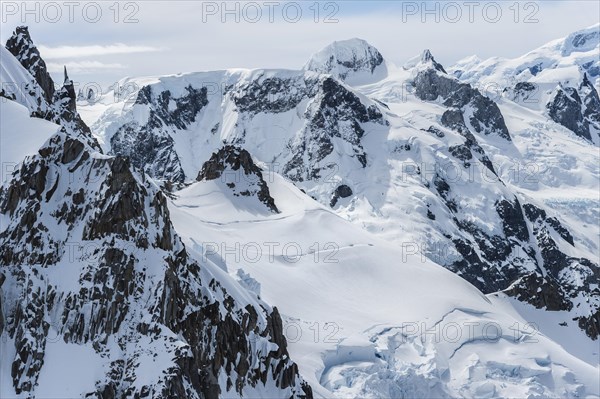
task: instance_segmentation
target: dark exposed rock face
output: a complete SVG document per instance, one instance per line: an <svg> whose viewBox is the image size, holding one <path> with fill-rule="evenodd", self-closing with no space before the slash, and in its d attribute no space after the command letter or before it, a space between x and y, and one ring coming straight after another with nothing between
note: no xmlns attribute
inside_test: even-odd
<svg viewBox="0 0 600 399"><path fill-rule="evenodd" d="M460 257L445 266L470 282L484 293L503 291L509 295L540 308L571 311L582 329L593 339L597 339L599 322L598 313L600 307L599 292L594 282L600 280L600 267L586 258L575 258L568 255L561 249L561 245L574 245L573 237L566 227L556 218L547 215L546 211L531 204L521 205L516 198L512 200L502 199L496 202L496 210L502 224L502 234L491 234L480 227L461 216L461 209L456 200L452 185L448 184L440 175L433 180L435 189L454 215L454 221L461 236L448 236ZM560 245L556 237L563 242Z"/></svg>
<svg viewBox="0 0 600 399"><path fill-rule="evenodd" d="M600 130L600 98L595 88L585 73L582 82L579 88L559 86L551 99L546 105L547 112L551 119L572 131L577 135L588 140L593 141L592 135L595 130L597 135Z"/></svg>
<svg viewBox="0 0 600 399"><path fill-rule="evenodd" d="M582 111L582 101L576 89L571 87L559 87L554 97L547 105L548 114L554 121L562 125L572 131L579 136L591 141L591 136L589 130L589 126L584 119Z"/></svg>
<svg viewBox="0 0 600 399"><path fill-rule="evenodd" d="M375 123L383 125L388 124L376 105L367 106L361 102L359 97L333 78L325 77L320 81L318 93L312 101L305 115L308 122L298 142L292 143L292 158L284 165L283 173L293 181L315 180L320 178L322 171L328 167L324 161L334 150L336 140L344 141L350 145L354 156L362 168L367 167L367 155L362 145L361 140L365 132L361 124L368 123Z"/></svg>
<svg viewBox="0 0 600 399"><path fill-rule="evenodd" d="M9 100L16 100L16 94L4 89L5 88L0 88L0 96Z"/></svg>
<svg viewBox="0 0 600 399"><path fill-rule="evenodd" d="M183 182L186 177L183 170L178 156L174 148L174 141L171 136L179 129L184 129L194 122L197 115L208 103L206 87L196 89L190 86L186 87L186 95L175 98L168 89L157 94L153 91L151 86L145 86L137 93L136 104L148 106L149 110L148 122L142 125L135 121L125 123L111 138L112 153L129 157L133 166L143 170L154 178L168 180L172 182Z"/></svg>
<svg viewBox="0 0 600 399"><path fill-rule="evenodd" d="M218 179L232 191L235 196L244 196L249 197L254 196L269 209L273 212L279 213L274 200L271 196L269 190L267 183L264 179L261 169L254 163L250 154L244 149L231 145L225 145L211 156L209 160L203 164L203 166L197 177L198 181Z"/></svg>
<svg viewBox="0 0 600 399"><path fill-rule="evenodd" d="M462 232L466 234L461 238L453 238L452 241L456 249L462 258L448 267L486 293L504 289L515 281L527 264L535 263L535 252L529 245L528 228L518 200L515 198L511 201L503 199L496 203L496 210L502 222L503 234L490 234L470 221L459 219L460 213L456 209L457 217L455 221ZM448 197L448 192L443 192L446 197ZM453 208L457 207L453 204Z"/></svg>
<svg viewBox="0 0 600 399"><path fill-rule="evenodd" d="M470 163L466 161L473 159L473 155L485 166L489 169L492 174L496 176L496 172L491 161L473 134L469 130L464 122L463 113L457 109L451 108L443 113L441 120L442 125L458 132L466 139L463 145L453 147L449 147L450 154L463 161L465 167L469 167Z"/></svg>
<svg viewBox="0 0 600 399"><path fill-rule="evenodd" d="M133 171L126 157L102 157L84 142L63 132L51 138L36 156L26 161L15 175L2 199L0 210L9 222L0 236L0 295L1 312L7 319L0 319L0 331L15 347L16 353L11 372L14 388L18 394L35 395L35 387L44 359L50 328L66 343L91 345L105 365L106 373L86 397L119 398L132 397L181 398L205 398L220 397L262 384L271 384L279 389L282 397L313 397L310 388L299 378L297 367L289 358L279 313L262 303L239 303L204 266L191 259L171 224L165 197L155 186ZM134 383L139 369L144 367L163 368L159 378L144 384ZM64 271L77 276L73 286L59 284L48 276ZM163 353L160 365L148 358L148 352ZM83 254L69 250L69 242L87 248ZM116 352L110 351L115 345L121 349Z"/></svg>
<svg viewBox="0 0 600 399"><path fill-rule="evenodd" d="M547 216L545 211L529 204L522 207L517 199L499 198L495 205L502 227L502 233L491 233L464 216L460 204L461 194L441 176L433 178L433 187L452 214L460 236L448 235L458 255L458 260L441 262L447 267L467 280L485 293L503 291L521 300L549 310L568 310L575 313L581 328L592 338L598 338L600 300L597 292L591 282L599 277L598 265L588 260L570 257L561 250L561 245L574 245L573 236L557 218ZM465 138L464 144L450 146L448 150L451 155L462 162L465 168L469 168L476 157L491 173L486 177L502 185L490 160L473 133L493 134L511 140L503 118L495 103L470 86L445 75L435 64L431 58L423 63L428 66L419 70L414 80L415 96L425 101L439 101L448 108L441 117L441 125L459 133ZM597 93L586 77L579 89L560 87L548 108L550 117L589 140L591 128L596 126L600 108ZM536 94L537 88L532 84L523 81L512 88L512 95L517 99L527 100ZM427 130L439 137L444 134L433 126ZM565 242L560 245L555 239L555 234Z"/></svg>
<svg viewBox="0 0 600 399"><path fill-rule="evenodd" d="M583 100L583 113L584 119L588 121L590 126L594 126L598 130L600 130L600 97L596 89L593 84L589 80L587 74L584 74L584 77L579 89L582 94L581 96Z"/></svg>
<svg viewBox="0 0 600 399"><path fill-rule="evenodd" d="M505 200L505 199L498 202L496 206L497 211L503 222L503 231L506 237L514 238L522 242L526 242L530 239L527 225L519 202L516 198L513 202Z"/></svg>
<svg viewBox="0 0 600 399"><path fill-rule="evenodd" d="M76 96L73 81L68 78L66 67L64 69L64 83L62 87L55 92L52 106L55 116L53 121L65 127L71 131L75 132L84 137L88 137L88 143L98 150L99 147L94 139L92 138L91 131L88 126L84 123L76 109Z"/></svg>
<svg viewBox="0 0 600 399"><path fill-rule="evenodd" d="M518 103L522 103L535 102L539 101L538 92L539 91L537 85L529 82L517 82L513 88L506 88L502 91L508 94L510 98L514 101Z"/></svg>
<svg viewBox="0 0 600 399"><path fill-rule="evenodd" d="M441 64L436 61L433 56L429 49L425 49L421 56L421 63L427 65L425 64L430 64L434 69L445 74L447 73Z"/></svg>
<svg viewBox="0 0 600 399"><path fill-rule="evenodd" d="M342 184L336 188L333 194L330 204L331 207L334 207L337 203L340 198L345 198L350 197L353 193L352 189L348 186L344 184Z"/></svg>
<svg viewBox="0 0 600 399"><path fill-rule="evenodd" d="M12 53L23 66L24 68L28 70L35 79L43 91L43 96L47 103L52 103L55 89L54 83L47 70L45 62L41 57L39 51L33 42L28 31L28 27L24 26L19 26L8 40L6 44L6 49Z"/></svg>
<svg viewBox="0 0 600 399"><path fill-rule="evenodd" d="M538 308L544 308L551 311L568 310L572 309L572 304L567 300L568 296L561 286L559 282L549 276L544 277L537 273L531 273L521 278L503 292L520 300L531 304Z"/></svg>
<svg viewBox="0 0 600 399"><path fill-rule="evenodd" d="M600 279L600 266L584 258L574 258L561 251L558 244L551 233L553 231L570 245L574 245L572 235L556 218L547 216L546 212L532 204L524 204L525 217L530 221L534 238L542 261L543 273L540 271L517 282L509 289L508 293L537 307L546 307L550 310L573 310L577 315L577 319L580 326L593 339L598 339L600 322L599 313L600 305L598 298L600 291L597 287L597 283ZM584 302L585 306L579 307Z"/></svg>
<svg viewBox="0 0 600 399"><path fill-rule="evenodd" d="M229 94L239 111L255 114L260 112L273 113L280 113L288 111L296 107L305 97L314 97L316 88L316 79L308 79L304 80L303 84L298 84L292 79L284 79L276 77L268 77L263 79L260 77L238 86L231 88Z"/></svg>
<svg viewBox="0 0 600 399"><path fill-rule="evenodd" d="M415 89L415 95L423 101L435 101L440 98L444 106L460 110L464 118L464 112L467 107L473 110L468 119L469 123L477 133L487 134L495 134L505 139L510 141L511 139L503 117L497 105L487 97L483 96L477 89L473 88L468 84L461 82L432 67L419 71L413 82Z"/></svg>

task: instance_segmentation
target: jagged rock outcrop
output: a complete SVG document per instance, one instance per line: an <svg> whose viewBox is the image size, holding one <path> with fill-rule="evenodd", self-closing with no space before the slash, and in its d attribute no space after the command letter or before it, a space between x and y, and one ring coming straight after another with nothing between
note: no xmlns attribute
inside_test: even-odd
<svg viewBox="0 0 600 399"><path fill-rule="evenodd" d="M267 183L264 179L261 169L254 163L249 152L239 147L231 145L225 145L211 156L209 160L204 163L202 168L197 177L197 181L206 181L217 180L229 190L236 196L249 197L255 197L272 212L279 213L274 199L270 194Z"/></svg>
<svg viewBox="0 0 600 399"><path fill-rule="evenodd" d="M353 193L352 189L347 185L343 184L337 187L334 192L330 203L330 207L334 207L340 199L346 198L350 197Z"/></svg>
<svg viewBox="0 0 600 399"><path fill-rule="evenodd" d="M44 355L50 327L55 329L65 343L89 346L98 356L85 367L106 367L108 372L88 394L96 397L115 398L148 396L166 398L195 397L216 397L228 393L240 396L258 384L270 386L283 397L311 397L311 390L299 378L296 365L289 359L278 313L263 303L239 303L204 266L190 258L171 224L165 198L152 182L132 171L128 158L103 156L84 142L64 133L52 137L36 156L23 163L2 197L0 209L8 224L0 235L0 265L7 278L3 285L3 311L7 316L4 339L12 340L17 354L12 364L11 375L15 392L35 394L36 381L44 364ZM162 358L160 366L165 374L142 385L135 383L138 371L153 361L146 356L148 351ZM74 279L70 285L51 277L68 269Z"/></svg>
<svg viewBox="0 0 600 399"><path fill-rule="evenodd" d="M8 40L6 44L6 49L10 51L26 70L31 74L42 89L43 96L47 103L52 103L53 101L55 88L54 83L47 70L45 62L41 57L39 51L33 42L30 36L29 31L27 26L18 26L13 34Z"/></svg>
<svg viewBox="0 0 600 399"><path fill-rule="evenodd" d="M580 326L592 339L597 339L600 334L600 289L596 286L600 278L600 266L585 258L577 258L570 256L563 251L553 236L552 231L569 245L574 246L573 238L570 232L554 217L549 217L545 211L532 204L524 204L526 218L532 223L532 231L538 246L542 261L544 273L540 272L536 278L545 280L544 284L539 287L536 295L530 295L534 286L524 283L512 287L513 294L539 307L545 306L550 310L573 310ZM540 297L545 297L556 298L547 303L535 301Z"/></svg>
<svg viewBox="0 0 600 399"><path fill-rule="evenodd" d="M91 132L88 126L83 121L77 111L76 104L76 96L73 81L68 76L66 66L64 69L64 82L62 87L55 92L52 105L56 115L54 121L69 129L74 132L78 132L82 135L91 137Z"/></svg>
<svg viewBox="0 0 600 399"><path fill-rule="evenodd" d="M441 64L436 61L429 49L425 49L427 50L424 50L421 56L420 63L423 65L430 65L436 70L445 74L447 73Z"/></svg>
<svg viewBox="0 0 600 399"><path fill-rule="evenodd" d="M509 141L511 140L509 132L499 108L493 101L468 84L462 83L457 79L446 74L442 66L436 62L430 52L426 50L422 56L423 64L418 67L418 71L413 81L415 95L423 101L441 101L444 106L460 110L475 132L486 135L495 134ZM464 114L468 108L469 114Z"/></svg>
<svg viewBox="0 0 600 399"><path fill-rule="evenodd" d="M600 97L596 89L588 77L586 73L584 73L583 80L579 88L582 97L583 113L584 119L588 121L590 127L594 126L597 131L600 131Z"/></svg>
<svg viewBox="0 0 600 399"><path fill-rule="evenodd" d="M578 135L586 139L591 140L591 136L589 132L589 126L584 120L582 112L582 102L576 89L571 87L558 87L552 100L547 105L548 114L554 121L564 126Z"/></svg>
<svg viewBox="0 0 600 399"><path fill-rule="evenodd" d="M258 76L254 79L248 82L241 82L240 84L230 87L228 92L229 96L239 111L244 113L248 113L254 115L262 112L275 114L286 112L295 108L306 98L314 97L318 88L318 81L316 76L301 76L295 78L267 77Z"/></svg>
<svg viewBox="0 0 600 399"><path fill-rule="evenodd" d="M26 73L21 73L21 79L27 79L27 81L15 82L11 83L21 87L14 87L15 93L6 92L1 96L19 101L29 108L32 116L42 118L60 125L70 133L74 134L96 149L100 148L96 140L91 134L89 127L84 123L76 109L76 97L73 81L68 77L66 67L64 71L64 84L57 90L54 82L47 71L45 63L30 37L27 26L19 26L7 41L6 49L10 51L25 70ZM31 75L30 79L25 76L27 72ZM10 64L11 60L3 60L2 61Z"/></svg>
<svg viewBox="0 0 600 399"><path fill-rule="evenodd" d="M449 184L437 183L438 192L442 186L446 191L439 192L445 199L448 207L452 208L456 215L455 222L462 233L462 237L451 237L451 241L461 257L457 260L446 266L473 284L485 293L493 292L504 289L514 282L524 270L528 270L535 262L535 250L529 247L527 225L523 217L521 207L517 199L502 199L496 202L496 211L502 224L502 233L490 233L477 224L462 217L454 196Z"/></svg>

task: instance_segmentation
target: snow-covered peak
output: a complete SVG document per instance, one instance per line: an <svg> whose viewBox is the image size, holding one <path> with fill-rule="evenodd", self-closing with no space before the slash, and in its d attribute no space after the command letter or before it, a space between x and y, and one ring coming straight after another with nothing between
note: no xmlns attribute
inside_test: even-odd
<svg viewBox="0 0 600 399"><path fill-rule="evenodd" d="M447 73L446 72L442 65L436 61L433 55L429 49L425 49L420 55L412 57L404 63L403 68L405 70L412 70L416 74L420 70L431 68L443 73Z"/></svg>
<svg viewBox="0 0 600 399"><path fill-rule="evenodd" d="M19 60L36 57L30 61L38 65L44 61L39 58L39 52L33 42L29 33L27 26L18 26L15 30L10 38L8 40L6 46Z"/></svg>
<svg viewBox="0 0 600 399"><path fill-rule="evenodd" d="M574 32L563 38L554 40L519 57L511 59L495 57L479 62L474 59L465 59L448 69L449 73L465 82L489 88L491 95L498 98L503 96L528 108L547 113L550 118L587 140L597 144L598 136L596 130L600 129L597 114L600 107L596 102L597 92L600 88L600 60L598 56L600 49L600 23L590 27ZM580 91L585 85L587 92ZM570 108L565 111L567 102Z"/></svg>
<svg viewBox="0 0 600 399"><path fill-rule="evenodd" d="M346 40L333 42L318 52L312 55L303 68L305 70L331 74L337 78L345 81L350 84L362 84L369 83L381 80L387 76L387 65L381 53L373 46L364 40L356 38Z"/></svg>
<svg viewBox="0 0 600 399"><path fill-rule="evenodd" d="M425 49L422 54L421 57L420 61L421 65L430 66L437 70L441 72L446 73L442 65L437 62L436 61L429 49Z"/></svg>
<svg viewBox="0 0 600 399"><path fill-rule="evenodd" d="M455 63L452 67L451 72L455 77L460 78L462 74L465 70L470 70L474 68L484 60L475 55L471 55L461 59Z"/></svg>

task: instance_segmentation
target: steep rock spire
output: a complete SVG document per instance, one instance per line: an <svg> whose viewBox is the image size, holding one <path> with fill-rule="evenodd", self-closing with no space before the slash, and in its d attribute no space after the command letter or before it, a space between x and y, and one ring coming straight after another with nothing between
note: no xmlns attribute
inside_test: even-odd
<svg viewBox="0 0 600 399"><path fill-rule="evenodd" d="M421 57L421 63L426 65L427 64L431 64L435 70L445 73L446 73L445 69L443 67L440 63L436 62L434 57L429 49L425 49L422 54Z"/></svg>

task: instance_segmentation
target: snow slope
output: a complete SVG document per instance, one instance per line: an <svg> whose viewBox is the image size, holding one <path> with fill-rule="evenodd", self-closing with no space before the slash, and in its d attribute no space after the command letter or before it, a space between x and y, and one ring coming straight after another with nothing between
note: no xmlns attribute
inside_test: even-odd
<svg viewBox="0 0 600 399"><path fill-rule="evenodd" d="M60 126L48 121L37 118L29 117L29 110L16 102L4 99L0 99L0 129L2 133L0 136L0 162L2 166L2 175L0 183L4 184L10 179L12 172L18 168L18 164L27 156L35 154L44 142L51 136L59 131Z"/></svg>
<svg viewBox="0 0 600 399"><path fill-rule="evenodd" d="M529 319L521 316L508 300L499 305L484 296L468 283L407 248L403 251L354 226L307 197L292 184L276 174L271 174L269 188L282 213L270 216L258 215L252 210L241 211L240 199L216 192L211 182L198 182L175 193L176 199L168 203L175 227L196 258L220 258L230 276L260 283L259 296L269 302L277 303L282 315L292 358L298 363L302 374L320 397L479 397L488 395L496 397L525 397L529 395L549 397L597 395L598 354L587 353L587 363L567 351L549 338L525 326ZM574 352L589 350L586 339ZM250 293L258 293L255 285Z"/></svg>

